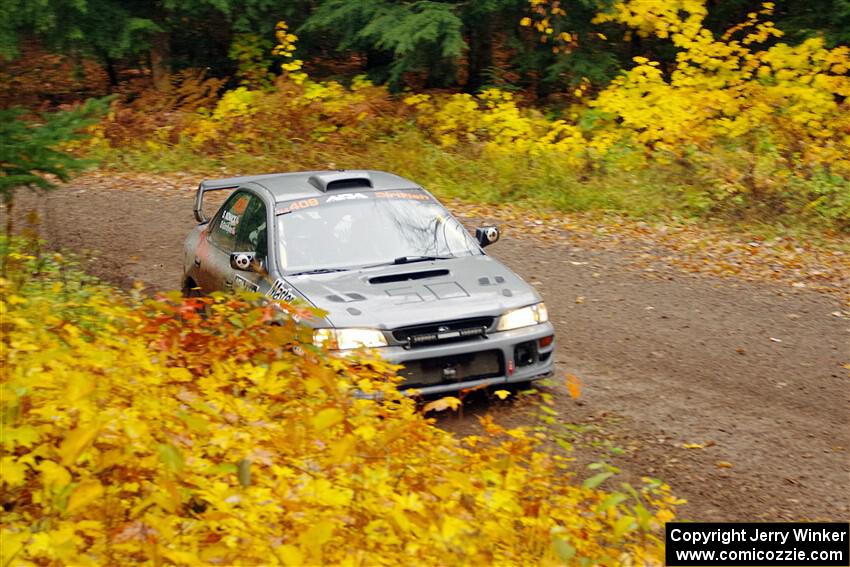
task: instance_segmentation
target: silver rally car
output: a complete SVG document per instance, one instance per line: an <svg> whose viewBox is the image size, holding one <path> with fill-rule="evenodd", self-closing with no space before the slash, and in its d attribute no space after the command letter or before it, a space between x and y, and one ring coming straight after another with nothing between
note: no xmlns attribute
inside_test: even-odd
<svg viewBox="0 0 850 567"><path fill-rule="evenodd" d="M310 320L315 340L333 349L374 348L388 361L403 365L404 388L413 388L427 395L480 386L528 382L553 373L554 330L539 294L516 274L481 250L500 238L497 226L477 228L475 238L428 192L410 180L385 172L346 170L270 174L204 181L199 186L193 211L199 223L185 241L183 291L188 295L240 288L257 291L273 299L289 302L300 300L328 313L324 319ZM202 212L205 192L221 190L233 191L210 221Z"/></svg>

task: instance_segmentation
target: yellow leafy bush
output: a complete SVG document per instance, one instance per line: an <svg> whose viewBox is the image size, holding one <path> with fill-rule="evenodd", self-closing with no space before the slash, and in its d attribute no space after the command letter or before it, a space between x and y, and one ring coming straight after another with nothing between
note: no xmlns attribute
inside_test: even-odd
<svg viewBox="0 0 850 567"><path fill-rule="evenodd" d="M225 93L216 104L212 112L200 119L195 121L183 132L189 136L192 145L201 146L211 141L217 141L225 132L232 144L240 144L251 136L247 129L238 127L239 123L246 123L253 115L259 111L257 104L264 95L263 91L252 91L245 87L239 87Z"/></svg>
<svg viewBox="0 0 850 567"><path fill-rule="evenodd" d="M274 90L252 90L240 87L225 94L211 111L201 112L189 117L185 126L181 126L180 135L195 148L207 151L219 151L223 148L240 151L261 151L284 144L295 145L312 142L357 141L368 142L372 136L383 129L393 129L393 121L385 118L391 105L388 91L383 87L377 87L362 76L355 77L348 88L337 81L312 81L302 69L303 61L294 58L298 36L290 32L286 22L278 22L276 29L277 44L272 53L285 59L281 66L283 72L277 81Z"/></svg>
<svg viewBox="0 0 850 567"><path fill-rule="evenodd" d="M702 25L708 12L704 0L629 0L615 3L609 12L598 14L595 23L614 22L624 24L639 34L669 40L677 50L675 68L667 69L645 57L634 57L634 66L620 75L585 106L573 106L560 118L551 122L534 109L519 107L511 94L492 90L474 96L461 94L432 98L425 95L409 95L404 101L417 109L416 123L443 147L450 148L464 142L478 142L487 152L556 159L576 168L615 166L626 169L651 165L684 164L710 187L710 197L719 204L751 202L780 212L790 206L813 208L843 224L850 223L847 193L850 189L850 46L827 48L822 38L812 38L793 46L781 42L760 48L766 41L783 35L768 19L774 6L767 2L719 38ZM535 27L543 40L550 41L564 11L556 0L528 0L533 18L526 18L520 25ZM586 89L580 86L574 94L581 99Z"/></svg>
<svg viewBox="0 0 850 567"><path fill-rule="evenodd" d="M387 115L391 104L386 88L374 86L363 78L356 78L349 88L335 81L315 82L306 78L295 82L283 76L273 91L251 90L241 87L226 93L210 112L195 114L187 118L179 134L195 148L209 152L217 152L224 149L240 151L258 151L315 142L366 143L379 131L394 128L394 121Z"/></svg>
<svg viewBox="0 0 850 567"><path fill-rule="evenodd" d="M759 22L759 16L770 16L772 4L768 3L757 13L751 13L748 20L730 30L719 39L701 25L706 12L702 2L691 0L679 4L652 0L633 0L615 5L615 14L599 16L598 20L615 20L637 28L640 33L670 39L678 49L676 68L668 74L661 71L658 63L641 57L635 57L636 66L613 82L591 105L619 118L625 131L647 147L663 149L681 155L689 148L718 140L740 138L756 132L764 133L774 143L790 151L805 144L815 148L841 147L850 150L846 133L848 109L842 102L850 93L850 77L847 73L850 51L846 46L827 50L822 39L813 38L794 46L781 43L761 50L754 47L769 38L782 35L770 22ZM828 163L839 168L842 174L850 174L848 152L831 154ZM823 165L818 158L821 153L810 149L796 157L804 164Z"/></svg>
<svg viewBox="0 0 850 567"><path fill-rule="evenodd" d="M450 148L462 143L467 147L478 145L486 152L495 155L517 155L535 157L546 156L564 160L568 163L577 167L583 165L588 142L578 127L563 120L550 121L538 111L520 106L512 93L495 89L488 89L477 95L457 94L435 97L423 94L410 95L404 99L404 103L416 109L416 120L419 127L430 134L442 147Z"/></svg>
<svg viewBox="0 0 850 567"><path fill-rule="evenodd" d="M821 38L811 38L797 45L778 43L766 48L757 47L765 41L783 35L770 21L762 21L772 13L773 3L766 3L718 39L702 25L707 12L702 0L682 0L674 3L655 0L635 0L617 3L611 13L599 15L597 21L616 21L634 28L643 35L668 39L679 49L675 69L662 71L657 62L636 56L634 67L617 78L590 105L617 120L607 128L618 131L623 143L637 145L661 160L687 160L718 188L714 197L721 200L730 195L749 194L759 202L779 206L786 197L801 198L816 206L819 200L839 198L837 192L846 191L850 174L850 107L847 102L850 91L850 48L844 46L828 49ZM832 178L833 196L818 191L817 179ZM850 211L846 210L838 214L850 221Z"/></svg>
<svg viewBox="0 0 850 567"><path fill-rule="evenodd" d="M282 321L274 307L240 295L186 300L168 294L155 300L133 299L107 287L84 285L67 268L12 250L12 278L2 281L3 372L0 393L2 424L2 565L102 565L144 561L156 564L448 564L661 563L662 544L656 535L676 501L656 482L637 492L609 494L597 488L602 476L576 486L566 468L566 459L541 448L546 435L521 428L506 430L485 418L485 435L460 440L437 428L396 390L392 367L364 353L348 359L332 357L309 343L309 334L293 322L293 315L308 317L309 312L281 305L287 316ZM380 396L379 400L365 399L358 391Z"/></svg>

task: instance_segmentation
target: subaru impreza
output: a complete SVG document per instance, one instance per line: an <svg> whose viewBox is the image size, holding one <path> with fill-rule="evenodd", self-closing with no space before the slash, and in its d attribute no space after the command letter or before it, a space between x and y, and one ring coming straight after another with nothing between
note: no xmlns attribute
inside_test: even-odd
<svg viewBox="0 0 850 567"><path fill-rule="evenodd" d="M237 289L256 291L275 301L302 302L327 314L304 322L313 328L314 342L339 351L364 347L376 350L385 360L402 365L403 387L429 395L482 386L526 383L552 374L555 334L545 305L535 289L483 250L501 237L497 226L477 227L474 237L428 191L412 181L386 172L345 170L269 174L202 181L196 195L194 213L199 225L186 237L182 288L187 295ZM210 220L203 213L204 195L212 190L232 192Z"/></svg>

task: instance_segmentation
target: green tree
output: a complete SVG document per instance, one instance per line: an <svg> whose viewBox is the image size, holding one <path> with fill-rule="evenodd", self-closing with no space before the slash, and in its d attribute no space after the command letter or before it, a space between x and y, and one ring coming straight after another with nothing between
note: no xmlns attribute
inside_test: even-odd
<svg viewBox="0 0 850 567"><path fill-rule="evenodd" d="M507 49L514 53L520 45L518 33L518 23L524 14L527 4L526 0L473 0L464 2L458 2L464 27L464 34L467 50L465 55L466 63L466 80L463 88L468 92L475 92L493 82L499 72L494 65L494 56L496 48Z"/></svg>
<svg viewBox="0 0 850 567"><path fill-rule="evenodd" d="M311 15L298 33L329 33L336 37L338 51L358 51L367 53L367 63L372 65L370 75L380 81L387 80L393 87L400 87L403 73L413 71L426 71L429 86L444 86L454 83L456 76L456 64L466 46L463 34L464 24L454 3L425 0L403 3L390 0L324 0Z"/></svg>
<svg viewBox="0 0 850 567"><path fill-rule="evenodd" d="M84 129L95 122L106 108L109 99L91 99L74 110L40 114L41 121L25 120L26 111L21 108L0 110L0 194L6 210L6 235L10 236L13 228L14 214L13 208L15 191L23 187L45 191L55 188L54 179L65 182L75 173L90 165L91 161L78 158L63 149L63 145L86 136Z"/></svg>
<svg viewBox="0 0 850 567"><path fill-rule="evenodd" d="M153 83L163 90L169 87L169 75L173 67L211 67L214 73L221 75L230 72L228 54L233 34L239 32L264 34L271 40L274 23L281 18L298 22L297 15L305 13L306 0L281 3L270 0L44 0L38 1L0 0L0 56L9 58L17 55L21 36L36 36L50 49L63 53L96 58L102 62L114 85L118 81L116 65L119 60L147 53Z"/></svg>
<svg viewBox="0 0 850 567"><path fill-rule="evenodd" d="M539 92L557 90L569 82L569 78L586 76L594 80L609 80L618 70L617 56L610 53L611 46L597 41L591 32L593 15L609 0L578 0L569 3L567 14L557 22L566 30L582 33L581 40L568 52L553 53L550 45L541 43L535 33L520 28L519 21L529 13L529 0L419 0L408 2L390 0L323 0L298 32L308 37L321 35L333 37L338 52L358 52L366 54L366 66L371 78L380 81L388 80L393 88L400 88L405 72L423 72L427 74L427 86L441 87L458 84L458 69L462 67L466 78L462 85L467 92L474 92L499 80L500 75L519 73L523 78L518 86L535 86ZM498 51L500 61L497 66L495 56Z"/></svg>
<svg viewBox="0 0 850 567"><path fill-rule="evenodd" d="M33 36L39 38L46 47L54 51L76 56L92 57L102 62L113 85L117 83L116 60L141 53L150 47L146 41L160 29L153 20L134 13L129 4L111 0L48 0L41 2L20 2L16 0L0 0L0 55L8 59L18 55L20 36Z"/></svg>
<svg viewBox="0 0 850 567"><path fill-rule="evenodd" d="M786 35L781 41L797 43L809 37L823 35L831 48L840 44L850 44L850 0L775 0L774 22ZM745 19L748 12L752 12L758 4L748 0L708 0L709 13L705 23L715 32L723 32L732 25Z"/></svg>

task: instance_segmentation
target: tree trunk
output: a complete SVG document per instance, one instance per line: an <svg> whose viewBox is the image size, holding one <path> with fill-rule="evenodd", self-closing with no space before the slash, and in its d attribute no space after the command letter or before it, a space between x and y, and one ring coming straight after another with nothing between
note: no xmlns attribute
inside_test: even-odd
<svg viewBox="0 0 850 567"><path fill-rule="evenodd" d="M478 92L484 84L486 71L493 66L492 39L489 18L485 18L474 27L469 27L468 40L469 51L467 55L468 71L466 82L464 86L464 91L470 93Z"/></svg>
<svg viewBox="0 0 850 567"><path fill-rule="evenodd" d="M365 66L365 71L370 72L377 69L384 69L393 63L393 55L391 52L374 49L369 49L366 51Z"/></svg>
<svg viewBox="0 0 850 567"><path fill-rule="evenodd" d="M156 89L160 91L166 91L170 89L170 35L166 32L158 32L152 37L150 49L150 64L153 84Z"/></svg>
<svg viewBox="0 0 850 567"><path fill-rule="evenodd" d="M382 83L388 79L390 72L390 68L394 60L393 53L386 51L374 49L368 49L365 53L365 59L363 62L363 69L372 82Z"/></svg>
<svg viewBox="0 0 850 567"><path fill-rule="evenodd" d="M107 55L102 57L104 62L106 72L109 80L110 93L114 92L119 84L118 74L113 59Z"/></svg>

